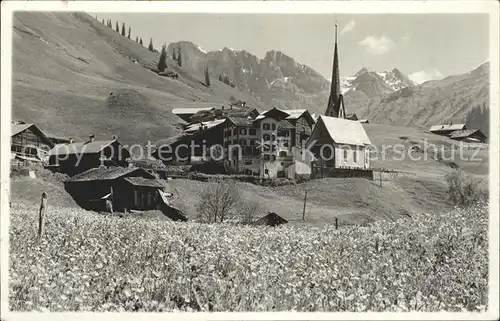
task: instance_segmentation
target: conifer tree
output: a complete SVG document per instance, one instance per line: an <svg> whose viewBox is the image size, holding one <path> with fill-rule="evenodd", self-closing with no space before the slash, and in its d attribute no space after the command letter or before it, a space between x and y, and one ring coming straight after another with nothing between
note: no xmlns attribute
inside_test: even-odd
<svg viewBox="0 0 500 321"><path fill-rule="evenodd" d="M141 37L139 43L141 45L143 45L143 41Z"/></svg>
<svg viewBox="0 0 500 321"><path fill-rule="evenodd" d="M151 37L150 42L148 47L149 51L154 52L154 50L152 38Z"/></svg>
<svg viewBox="0 0 500 321"><path fill-rule="evenodd" d="M126 36L125 23L122 23L122 27L121 32L122 36Z"/></svg>
<svg viewBox="0 0 500 321"><path fill-rule="evenodd" d="M131 28L129 25L128 32L128 39L131 39Z"/></svg>
<svg viewBox="0 0 500 321"><path fill-rule="evenodd" d="M116 32L120 33L118 32L120 32L119 27L118 21L116 21L116 27L115 28Z"/></svg>
<svg viewBox="0 0 500 321"><path fill-rule="evenodd" d="M105 24L104 19L103 17L102 22L103 26Z"/></svg>
<svg viewBox="0 0 500 321"><path fill-rule="evenodd" d="M210 85L210 78L208 69L208 65L206 61L205 63L205 85L208 87L210 87L211 83Z"/></svg>
<svg viewBox="0 0 500 321"><path fill-rule="evenodd" d="M223 78L221 74L219 74L219 81L223 82Z"/></svg>
<svg viewBox="0 0 500 321"><path fill-rule="evenodd" d="M165 43L162 47L162 49L159 60L157 68L159 72L163 72L167 68L166 57L167 56L166 49L166 45Z"/></svg>
<svg viewBox="0 0 500 321"><path fill-rule="evenodd" d="M182 53L180 47L178 50L177 61L177 63L179 67L182 67Z"/></svg>
<svg viewBox="0 0 500 321"><path fill-rule="evenodd" d="M137 43L139 43L139 39L137 35L135 41Z"/></svg>
<svg viewBox="0 0 500 321"><path fill-rule="evenodd" d="M173 48L172 51L172 59L175 61L177 61L176 50L176 48Z"/></svg>

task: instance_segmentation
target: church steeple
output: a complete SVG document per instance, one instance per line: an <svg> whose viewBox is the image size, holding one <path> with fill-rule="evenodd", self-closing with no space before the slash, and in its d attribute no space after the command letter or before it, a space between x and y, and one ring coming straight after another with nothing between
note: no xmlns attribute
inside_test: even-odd
<svg viewBox="0 0 500 321"><path fill-rule="evenodd" d="M340 81L339 66L338 55L337 32L337 24L335 24L335 39L334 54L333 65L330 94L328 102L327 109L325 113L326 116L342 118L345 118L345 112L344 108L343 99L340 88Z"/></svg>

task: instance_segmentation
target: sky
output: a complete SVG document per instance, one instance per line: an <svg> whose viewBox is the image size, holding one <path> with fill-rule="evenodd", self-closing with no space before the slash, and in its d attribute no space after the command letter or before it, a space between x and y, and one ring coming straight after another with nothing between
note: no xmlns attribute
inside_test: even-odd
<svg viewBox="0 0 500 321"><path fill-rule="evenodd" d="M114 27L116 20L132 27L132 37L140 36L146 45L152 36L155 47L159 48L163 42L191 41L207 51L221 49L227 47L239 50L246 50L262 59L267 51L278 50L292 57L299 63L307 65L322 74L325 78L330 79L332 71L335 22L337 21L340 70L341 77L350 76L363 67L380 72L397 68L418 82L469 72L489 59L489 49L488 16L479 14L258 14L135 13L90 13L97 14L99 20L111 18Z"/></svg>

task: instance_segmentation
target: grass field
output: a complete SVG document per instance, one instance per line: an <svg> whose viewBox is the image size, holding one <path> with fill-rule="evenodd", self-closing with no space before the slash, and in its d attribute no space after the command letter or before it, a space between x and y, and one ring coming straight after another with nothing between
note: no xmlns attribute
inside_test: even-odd
<svg viewBox="0 0 500 321"><path fill-rule="evenodd" d="M330 225L322 228L296 227L263 228L152 221L133 218L108 217L75 209L52 207L47 216L46 234L42 240L37 240L37 206L16 203L11 206L10 240L9 307L16 311L292 311L485 311L487 303L488 268L487 205L481 204L440 214L421 214L394 222L378 222L368 227L344 227L336 231Z"/></svg>

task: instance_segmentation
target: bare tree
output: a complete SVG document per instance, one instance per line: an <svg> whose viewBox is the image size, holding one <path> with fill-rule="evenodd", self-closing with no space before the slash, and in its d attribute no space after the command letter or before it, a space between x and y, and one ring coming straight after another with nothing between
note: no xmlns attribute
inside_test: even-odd
<svg viewBox="0 0 500 321"><path fill-rule="evenodd" d="M237 188L235 180L216 180L210 182L201 196L201 200L199 203L197 208L198 212L198 218L201 222L210 223L224 222L224 221L231 217L237 216L239 213L239 207L241 203L241 191Z"/></svg>
<svg viewBox="0 0 500 321"><path fill-rule="evenodd" d="M242 200L241 205L239 207L239 213L240 221L245 224L249 224L253 223L257 215L261 210L260 205L257 201L250 199L246 200Z"/></svg>

